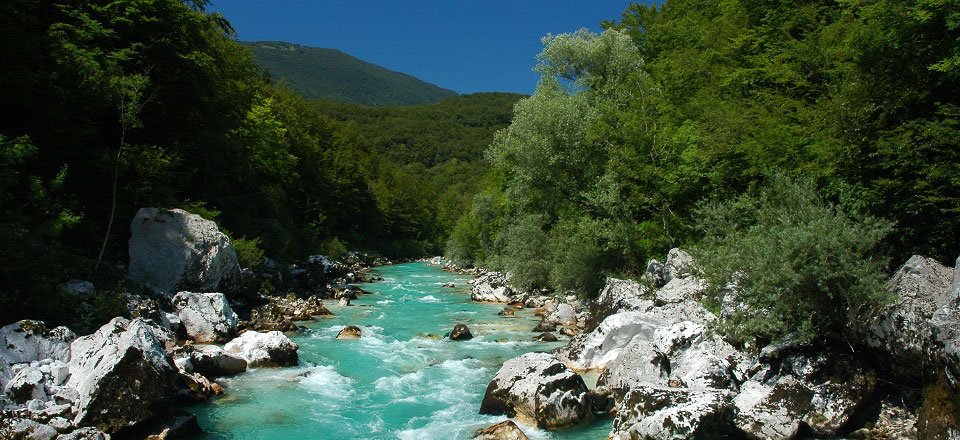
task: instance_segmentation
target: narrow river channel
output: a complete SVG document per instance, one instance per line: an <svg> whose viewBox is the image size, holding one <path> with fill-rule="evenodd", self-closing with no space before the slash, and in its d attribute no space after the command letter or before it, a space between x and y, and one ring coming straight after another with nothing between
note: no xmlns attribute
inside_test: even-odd
<svg viewBox="0 0 960 440"><path fill-rule="evenodd" d="M300 346L300 367L255 370L221 381L227 391L224 396L188 409L196 413L208 439L469 439L475 430L505 419L478 413L485 388L504 361L529 351L548 351L565 342L549 343L534 342L531 330L539 320L526 309L509 318L496 315L503 305L471 302L468 290L470 277L446 272L424 263L410 263L377 268L384 281L360 286L372 294L363 296L348 307L327 304L335 316L308 323L308 330L290 337ZM611 421L603 420L582 428L551 433L523 426L530 439L606 439ZM475 337L468 341L451 341L443 338L457 322L468 324ZM334 338L344 325L360 325L364 335L358 340L338 340ZM443 288L444 283L453 283L456 288Z"/></svg>

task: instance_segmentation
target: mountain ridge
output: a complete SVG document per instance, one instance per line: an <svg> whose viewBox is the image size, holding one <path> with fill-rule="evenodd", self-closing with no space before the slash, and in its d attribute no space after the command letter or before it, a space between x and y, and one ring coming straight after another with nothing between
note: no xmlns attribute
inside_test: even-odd
<svg viewBox="0 0 960 440"><path fill-rule="evenodd" d="M281 41L250 41L240 43L251 50L255 60L259 66L269 73L274 81L282 81L301 96L310 99L325 99L341 102L373 106L422 104L434 103L459 95L455 92L427 82L408 74L391 70L363 60L337 49L312 47Z"/></svg>

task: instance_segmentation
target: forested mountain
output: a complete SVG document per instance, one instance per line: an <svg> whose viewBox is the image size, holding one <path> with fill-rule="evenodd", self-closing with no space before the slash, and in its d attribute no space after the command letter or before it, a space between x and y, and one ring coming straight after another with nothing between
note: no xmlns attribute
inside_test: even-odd
<svg viewBox="0 0 960 440"><path fill-rule="evenodd" d="M327 99L342 102L369 105L395 105L433 103L456 95L454 92L420 80L412 76L390 70L364 61L335 49L309 47L283 42L258 41L242 43L252 50L255 61L276 80L282 81L301 96L310 99Z"/></svg>

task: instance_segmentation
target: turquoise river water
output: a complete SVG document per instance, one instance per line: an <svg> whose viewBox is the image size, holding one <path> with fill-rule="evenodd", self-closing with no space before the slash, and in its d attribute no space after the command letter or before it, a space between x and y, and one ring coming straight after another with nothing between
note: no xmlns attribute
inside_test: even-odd
<svg viewBox="0 0 960 440"><path fill-rule="evenodd" d="M469 439L475 430L506 419L477 413L486 387L504 361L529 351L547 351L564 343L541 343L532 341L537 318L525 310L510 318L496 315L503 305L471 302L467 288L470 277L449 273L423 263L410 263L377 268L384 281L360 286L369 292L348 307L328 306L335 316L307 323L308 330L290 337L299 345L300 366L291 368L257 369L220 381L227 391L223 396L187 409L197 414L205 439ZM531 439L605 439L611 426L609 418L577 429L550 432L520 425ZM442 338L457 323L467 323L475 337L468 341L450 341ZM347 324L361 326L364 335L358 340L335 340L336 333ZM457 286L453 289L441 287L449 281Z"/></svg>

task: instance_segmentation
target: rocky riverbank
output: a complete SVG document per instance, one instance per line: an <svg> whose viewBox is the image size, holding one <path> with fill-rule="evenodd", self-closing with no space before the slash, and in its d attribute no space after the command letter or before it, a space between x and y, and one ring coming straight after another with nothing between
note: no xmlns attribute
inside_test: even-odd
<svg viewBox="0 0 960 440"><path fill-rule="evenodd" d="M827 438L960 439L958 345L960 338L960 271L917 255L898 269L887 286L895 301L863 322L850 322L846 333L808 344L760 341L734 346L712 331L714 321L738 306L734 303L725 304L715 313L701 304L707 285L695 275L694 259L681 250L673 249L663 265L653 260L640 281L609 279L599 296L585 307L575 300L555 300L545 292L522 292L509 286L509 276L476 269L471 289L474 300L502 302L517 307L543 307L544 325L557 322L583 331L553 353L529 353L506 362L489 385L480 412L511 417L521 423L547 429L560 429L600 417L611 417L610 439L742 438L757 439ZM503 426L477 433L480 438ZM592 385L583 377L599 377Z"/></svg>
<svg viewBox="0 0 960 440"><path fill-rule="evenodd" d="M330 314L322 300L355 298L364 292L347 284L374 280L369 267L390 262L353 252L338 260L316 255L301 263L284 265L268 260L255 270L240 267L229 239L212 222L184 211L146 208L138 212L131 225L129 279L145 288L138 294L122 294L127 313L108 322L90 335L79 336L66 327L49 328L43 322L26 320L0 327L0 439L41 439L178 438L200 429L193 415L175 410L174 404L196 402L224 392L215 379L244 372L249 368L298 365L298 346L282 333L297 330L296 322ZM63 286L80 294L94 290L92 283L76 280Z"/></svg>

